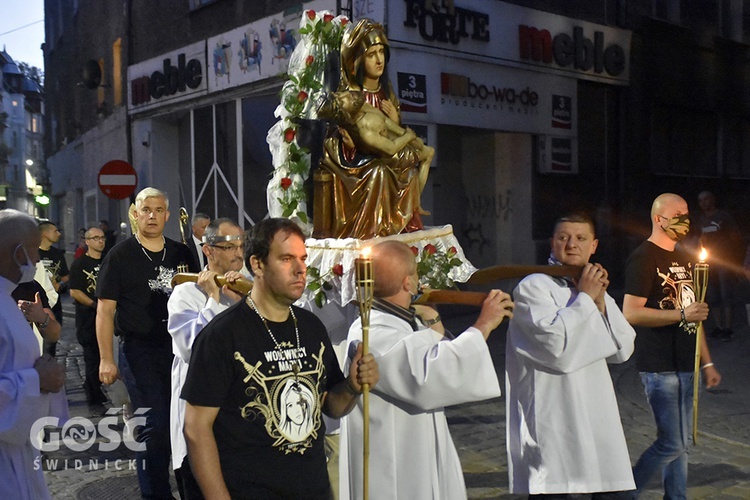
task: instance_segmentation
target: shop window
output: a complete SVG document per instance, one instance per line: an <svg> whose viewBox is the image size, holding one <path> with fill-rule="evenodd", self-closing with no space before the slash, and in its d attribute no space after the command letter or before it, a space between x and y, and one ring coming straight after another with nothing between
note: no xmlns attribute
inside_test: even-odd
<svg viewBox="0 0 750 500"><path fill-rule="evenodd" d="M188 0L189 4L190 11L199 9L207 5L217 2L219 0Z"/></svg>
<svg viewBox="0 0 750 500"><path fill-rule="evenodd" d="M728 119L724 127L722 139L723 151L723 172L726 177L735 178L750 178L750 120L742 118Z"/></svg>
<svg viewBox="0 0 750 500"><path fill-rule="evenodd" d="M676 24L680 24L681 22L680 8L681 0L653 0L652 5L652 13L653 17L667 21Z"/></svg>
<svg viewBox="0 0 750 500"><path fill-rule="evenodd" d="M255 221L262 220L267 213L266 188L273 170L272 159L266 139L269 129L278 121L274 116L274 111L279 102L278 92L274 92L268 95L256 96L242 99L242 138L244 183L243 183L245 206L246 213Z"/></svg>
<svg viewBox="0 0 750 500"><path fill-rule="evenodd" d="M653 109L651 136L651 168L654 173L687 176L716 176L718 172L717 141L717 121L714 113L680 108L657 108Z"/></svg>
<svg viewBox="0 0 750 500"><path fill-rule="evenodd" d="M98 62L100 69L101 78L101 82L97 90L97 109L98 111L102 110L105 102L105 89L106 81L105 62L103 58L99 58Z"/></svg>
<svg viewBox="0 0 750 500"><path fill-rule="evenodd" d="M237 158L238 152L238 140L236 111L237 101L227 102L194 110L194 122L195 194L195 211L211 214L217 217L230 217L237 220L238 209L239 173Z"/></svg>

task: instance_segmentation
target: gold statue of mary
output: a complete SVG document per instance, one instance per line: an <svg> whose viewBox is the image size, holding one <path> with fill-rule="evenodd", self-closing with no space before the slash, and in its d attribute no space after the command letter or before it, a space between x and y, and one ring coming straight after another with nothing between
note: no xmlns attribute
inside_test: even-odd
<svg viewBox="0 0 750 500"><path fill-rule="evenodd" d="M377 236L386 236L423 228L420 216L420 195L426 181L432 153L427 161L415 154L412 148L402 148L392 155L367 146L358 134L350 134L339 116L339 126L326 138L320 167L315 176L316 181L314 231L315 237L323 237L368 239ZM387 77L386 67L390 56L389 44L381 24L364 19L345 32L341 47L341 78L338 90L361 92L366 103L383 113L388 120L400 126L400 110L398 100Z"/></svg>

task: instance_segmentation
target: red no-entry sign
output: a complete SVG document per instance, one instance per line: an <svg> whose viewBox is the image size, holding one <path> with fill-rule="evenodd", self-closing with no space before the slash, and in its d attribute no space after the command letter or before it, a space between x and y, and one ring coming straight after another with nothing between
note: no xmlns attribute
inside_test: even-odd
<svg viewBox="0 0 750 500"><path fill-rule="evenodd" d="M98 174L98 184L102 192L110 198L118 200L124 199L132 195L137 185L138 178L135 169L127 162L120 160L112 160L103 165Z"/></svg>

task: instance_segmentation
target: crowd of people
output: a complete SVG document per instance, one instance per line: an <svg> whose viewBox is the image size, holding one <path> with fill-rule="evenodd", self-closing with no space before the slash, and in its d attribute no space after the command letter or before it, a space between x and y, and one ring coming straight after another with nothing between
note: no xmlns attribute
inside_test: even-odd
<svg viewBox="0 0 750 500"><path fill-rule="evenodd" d="M66 417L64 370L49 349L59 338L61 326L43 283L34 280L42 261L50 294L62 293L66 284L76 307L76 328L86 367L84 390L93 413L106 411L106 387L124 380L134 412L144 411L145 423L135 432L137 473L142 498L171 498L170 467L175 471L180 498L363 498L364 385L371 387L369 414L370 439L378 444L370 450L370 498L466 498L463 474L443 410L446 406L501 397L501 389L486 341L503 321L508 321L505 372L506 427L510 492L536 498L636 498L655 474L661 477L666 498L687 497L687 462L692 406L696 323L709 320L709 303L698 301L694 290L688 205L682 197L667 192L653 200L650 235L627 259L622 309L609 294L609 271L591 260L599 244L593 219L581 213L564 215L551 230L549 265L579 266L581 274L562 278L540 273L523 278L512 293L490 290L473 325L457 336L446 330L436 309L411 304L420 287L413 250L402 242L388 241L373 245L374 300L370 321L369 354L363 355L361 321L351 324L345 356L336 356L324 324L311 312L295 305L307 287L305 234L288 219L264 219L246 233L234 220L198 214L192 221L195 256L186 245L163 236L170 213L167 193L148 187L137 195L134 206L135 233L106 252L107 230L95 226L84 230L85 252L68 267L51 246L61 237L56 226L7 208L0 213L0 306L3 310L0 326L0 465L4 478L0 490L13 498L48 498L42 472L31 467L39 446L29 432L34 422L47 415ZM658 431L656 439L632 467L607 363L625 363L633 354ZM713 194L700 193L699 242L724 259L717 234L732 227L727 216L712 214ZM698 347L703 381L709 388L722 380L704 337ZM334 459L326 445L323 415L341 420L340 452ZM188 268L195 277L172 288L172 277ZM233 285L251 279L253 287L246 296ZM338 474L329 476L330 460L338 459ZM715 288L728 290L720 273Z"/></svg>

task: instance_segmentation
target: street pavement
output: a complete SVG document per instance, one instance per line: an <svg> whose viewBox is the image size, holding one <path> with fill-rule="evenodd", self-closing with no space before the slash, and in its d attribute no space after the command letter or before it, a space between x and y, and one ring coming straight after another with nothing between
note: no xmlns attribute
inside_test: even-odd
<svg viewBox="0 0 750 500"><path fill-rule="evenodd" d="M750 329L745 322L730 342L709 339L714 362L723 376L722 384L716 389L701 391L699 402L699 433L697 446L691 447L689 462L689 499L750 499L750 382ZM461 405L447 409L450 429L460 456L470 499L508 499L521 498L508 494L507 459L505 447L505 410L503 397L478 403ZM55 499L136 499L139 495L133 459L135 454L126 446L135 444L125 435L125 442L110 452L99 449L110 440L98 438L96 443L84 451L73 451L63 443L57 451L47 452L43 458L46 480ZM654 441L656 431L638 374L632 362L611 368L632 462ZM64 304L65 318L61 340L58 346L58 360L66 365L68 376L66 386L71 415L89 419L96 425L112 415L91 416L82 389L84 369L81 347L76 343L72 304L66 295ZM503 387L505 333L503 327L490 338L489 346ZM471 322L465 310L459 307L442 312L451 330L457 332ZM642 497L647 500L662 498L659 480L655 479ZM117 423L106 426L123 437L122 418L118 416Z"/></svg>

